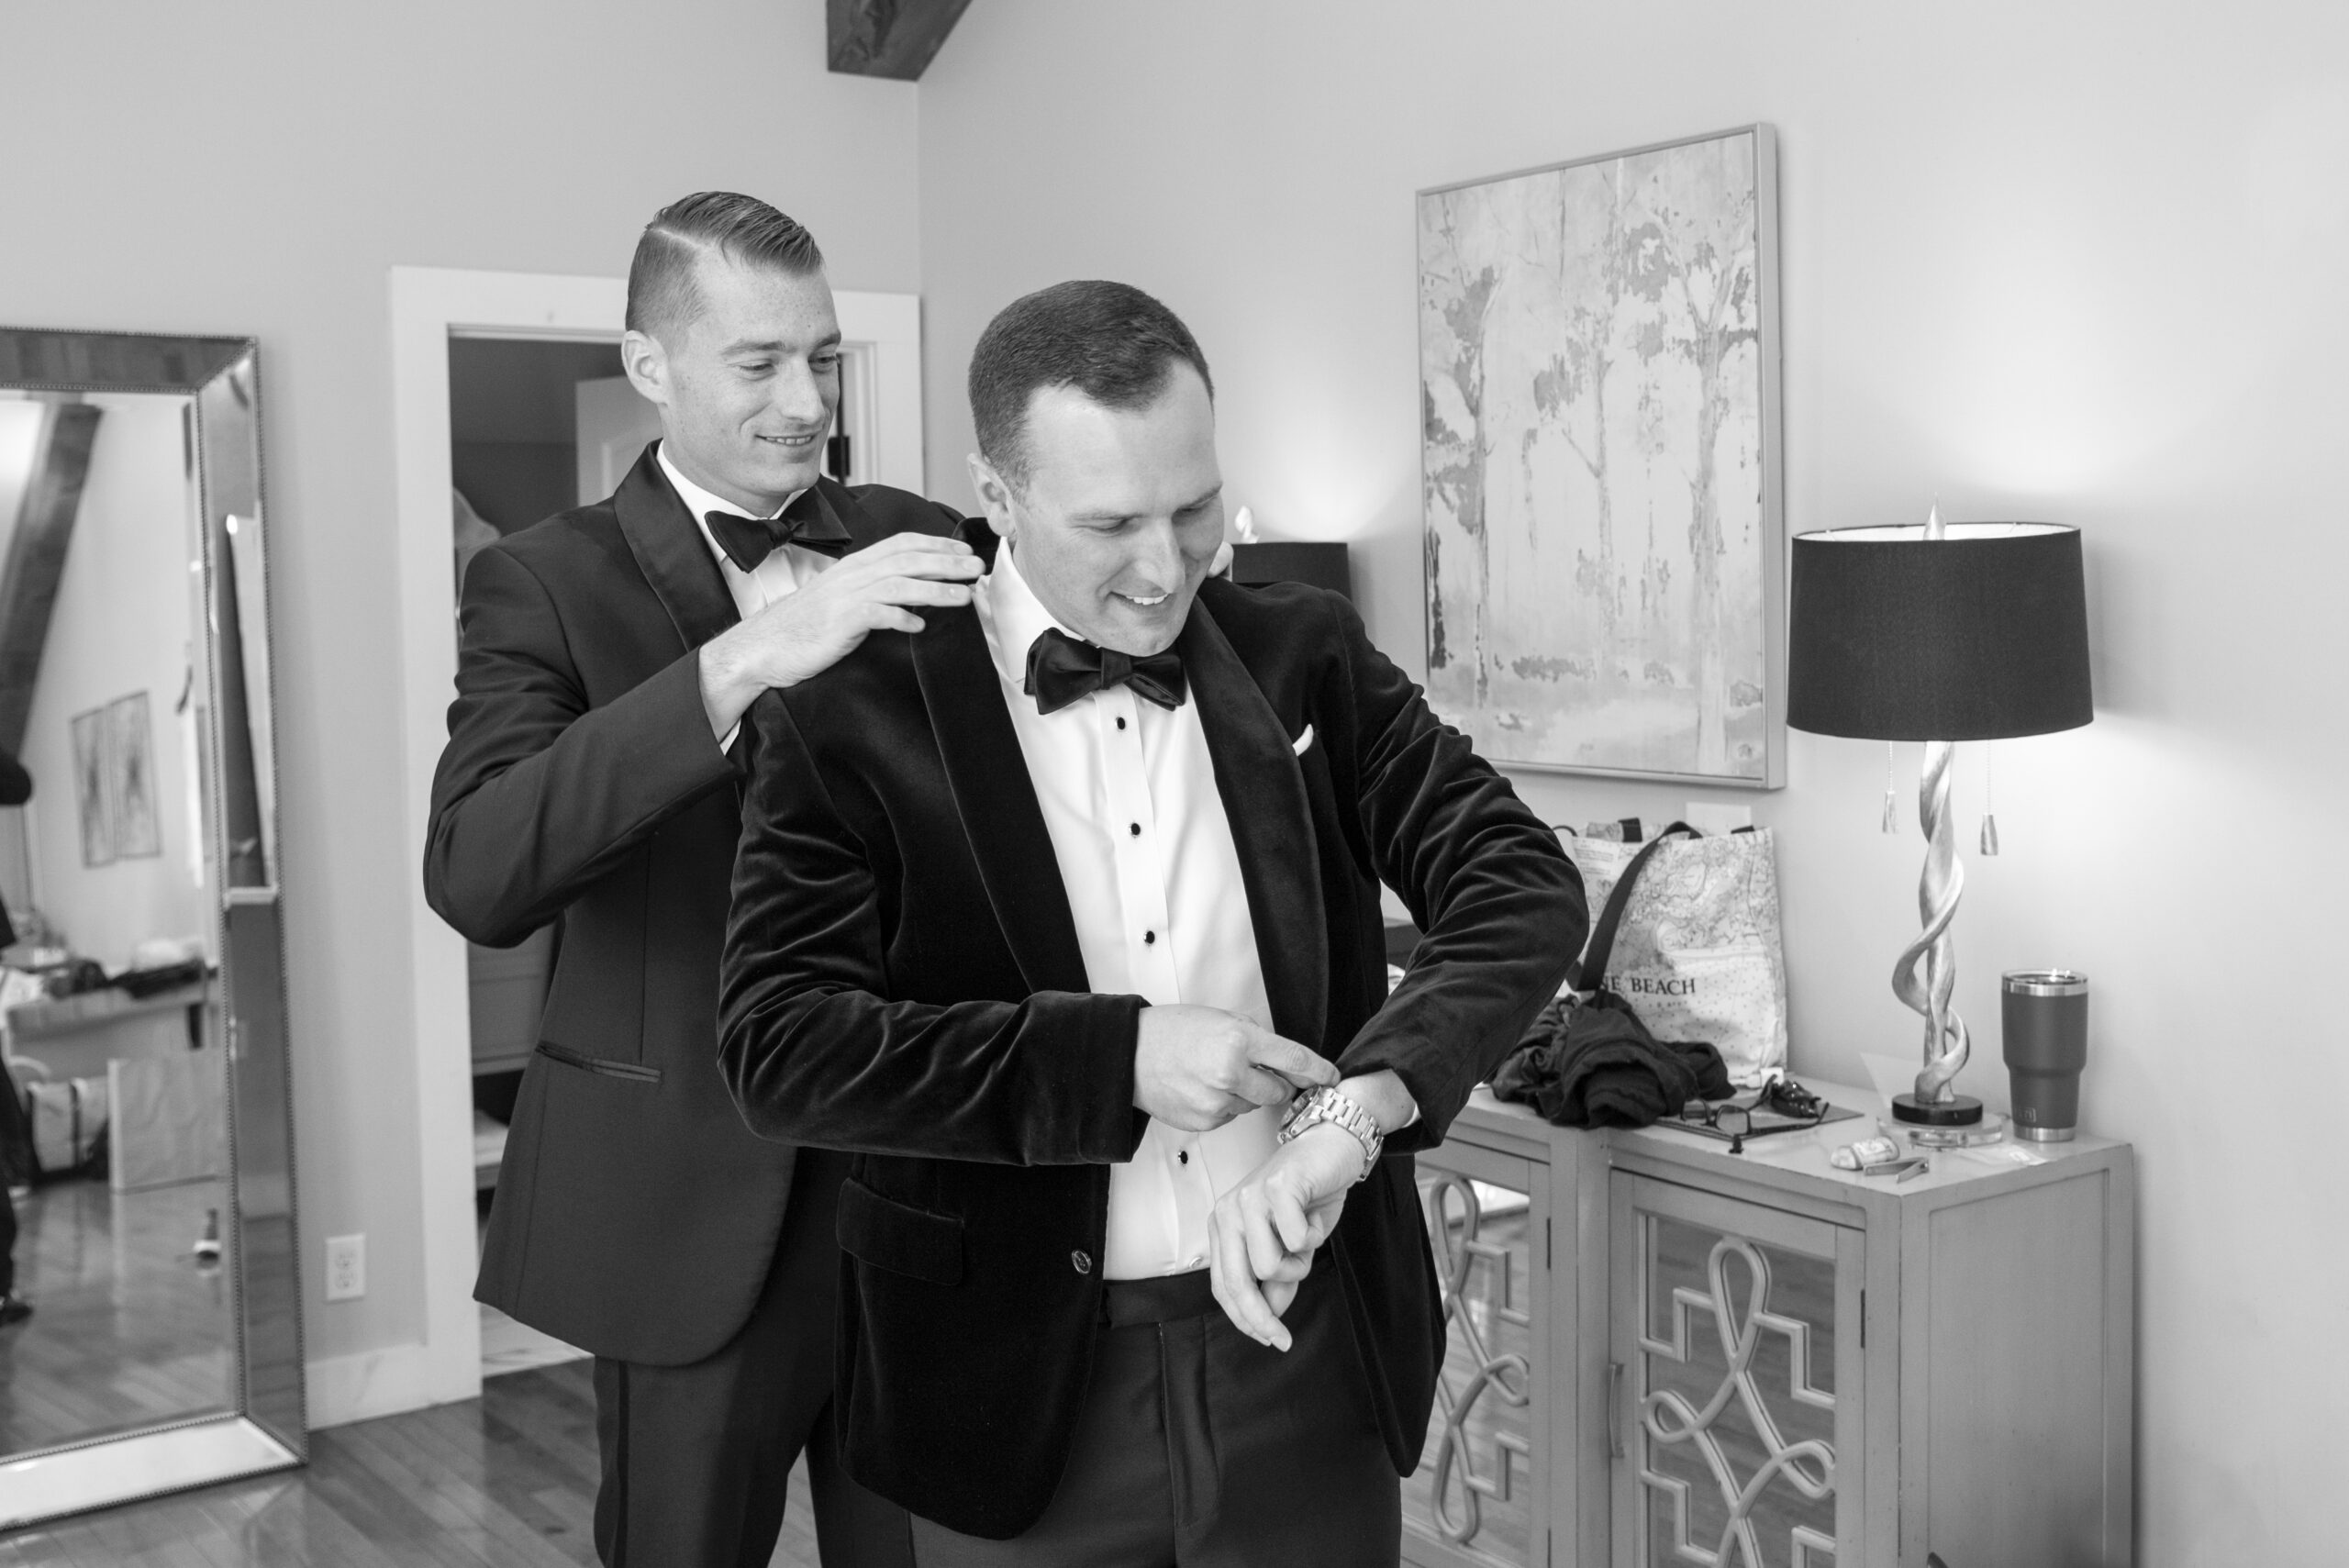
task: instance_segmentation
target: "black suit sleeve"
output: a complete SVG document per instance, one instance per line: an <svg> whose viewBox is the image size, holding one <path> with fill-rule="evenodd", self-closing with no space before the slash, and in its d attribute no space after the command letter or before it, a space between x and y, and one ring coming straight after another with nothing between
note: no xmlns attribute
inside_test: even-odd
<svg viewBox="0 0 2349 1568"><path fill-rule="evenodd" d="M1358 810L1382 880L1402 898L1423 934L1405 979L1338 1058L1348 1077L1393 1069L1415 1098L1420 1118L1389 1140L1397 1151L1433 1147L1479 1083L1516 1044L1536 1011L1554 995L1587 930L1587 908L1579 874L1549 829L1462 736L1431 713L1418 687L1370 643L1357 614L1333 595L1345 652L1342 679L1355 735Z"/></svg>
<svg viewBox="0 0 2349 1568"><path fill-rule="evenodd" d="M794 1144L1011 1165L1108 1163L1130 1159L1147 1120L1133 1106L1133 1049L1141 997L1041 991L1019 1001L987 1000L932 1004L893 998L884 917L871 857L841 814L786 704L770 693L751 710L756 729L722 973L720 1071L752 1131Z"/></svg>
<svg viewBox="0 0 2349 1568"><path fill-rule="evenodd" d="M687 653L615 701L591 709L580 684L557 606L527 562L494 546L473 558L464 582L457 699L450 708L450 740L436 771L424 870L427 898L436 912L469 939L492 946L511 945L543 925L667 819L734 772L712 734L701 696L697 654Z"/></svg>

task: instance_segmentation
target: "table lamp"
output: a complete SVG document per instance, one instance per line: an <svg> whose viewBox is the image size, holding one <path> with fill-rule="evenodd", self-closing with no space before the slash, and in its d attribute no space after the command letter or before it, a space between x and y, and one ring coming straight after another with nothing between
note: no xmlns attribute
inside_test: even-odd
<svg viewBox="0 0 2349 1568"><path fill-rule="evenodd" d="M2044 734L2084 726L2093 718L2080 535L2074 528L2031 522L1943 523L1936 507L1925 524L1821 530L1797 536L1792 544L1787 723L1809 733L1924 744L1919 814L1928 848L1919 891L1922 929L1894 967L1893 990L1924 1018L1923 1064L1912 1093L1894 1096L1891 1112L1898 1121L1961 1128L1981 1121L1982 1103L1953 1088L1971 1050L1966 1027L1951 1002L1956 978L1952 924L1964 884L1948 799L1955 742Z"/></svg>

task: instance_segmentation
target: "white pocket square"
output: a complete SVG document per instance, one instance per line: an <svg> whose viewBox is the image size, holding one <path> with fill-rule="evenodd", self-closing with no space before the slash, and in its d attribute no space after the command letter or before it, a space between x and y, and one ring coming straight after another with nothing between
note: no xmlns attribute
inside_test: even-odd
<svg viewBox="0 0 2349 1568"><path fill-rule="evenodd" d="M1293 741L1293 751L1301 757L1314 743L1315 734L1313 726L1308 722L1297 739Z"/></svg>

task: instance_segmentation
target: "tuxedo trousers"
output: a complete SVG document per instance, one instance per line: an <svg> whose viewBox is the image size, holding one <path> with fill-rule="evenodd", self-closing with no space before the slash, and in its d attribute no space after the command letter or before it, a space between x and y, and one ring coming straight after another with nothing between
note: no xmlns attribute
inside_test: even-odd
<svg viewBox="0 0 2349 1568"><path fill-rule="evenodd" d="M1004 1541L964 1536L917 1516L913 1527L918 1568L1396 1568L1400 1548L1400 1484L1370 1408L1364 1373L1341 1291L1326 1264L1308 1276L1285 1316L1293 1348L1279 1352L1243 1335L1213 1301L1205 1272L1158 1281L1109 1284L1085 1400L1068 1464L1042 1518L1021 1536Z"/></svg>
<svg viewBox="0 0 2349 1568"><path fill-rule="evenodd" d="M848 1168L847 1155L805 1149L798 1152L785 1217L767 1278L749 1320L727 1345L701 1362L674 1368L597 1359L594 1370L602 1477L593 1519L596 1551L605 1568L766 1568L779 1537L791 1467L803 1451L807 1459L820 1561L825 1568L911 1568L908 1520L905 1511L857 1485L839 1463L831 1398L840 1261L836 1233L839 1192Z"/></svg>

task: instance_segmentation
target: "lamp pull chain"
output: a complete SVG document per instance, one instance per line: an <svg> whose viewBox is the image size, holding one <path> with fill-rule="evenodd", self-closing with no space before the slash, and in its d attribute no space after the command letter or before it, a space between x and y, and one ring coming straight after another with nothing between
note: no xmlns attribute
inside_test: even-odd
<svg viewBox="0 0 2349 1568"><path fill-rule="evenodd" d="M1987 858L1999 855L1999 842L1994 810L1994 774L1995 741L1986 741L1984 746L1985 757L1985 810L1980 828L1979 853Z"/></svg>
<svg viewBox="0 0 2349 1568"><path fill-rule="evenodd" d="M1886 788L1881 824L1882 832L1888 835L1898 834L1900 830L1896 792L1894 784L1895 752L1894 743L1887 741L1887 762Z"/></svg>

